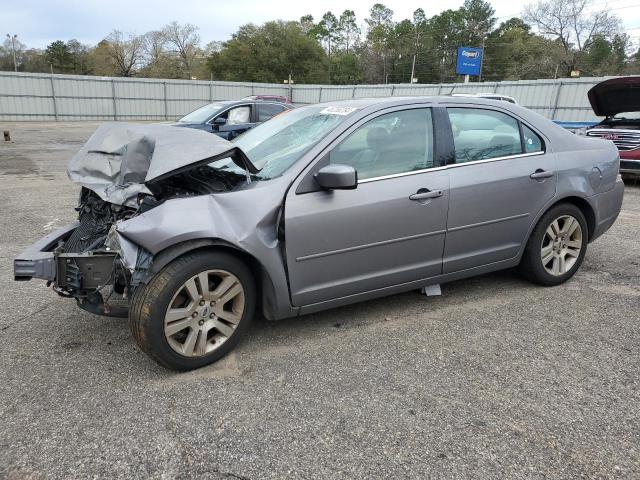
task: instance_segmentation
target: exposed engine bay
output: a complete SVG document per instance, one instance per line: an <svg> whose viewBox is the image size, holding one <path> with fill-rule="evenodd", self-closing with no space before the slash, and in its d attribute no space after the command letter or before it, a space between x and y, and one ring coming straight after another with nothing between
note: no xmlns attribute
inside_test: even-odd
<svg viewBox="0 0 640 480"><path fill-rule="evenodd" d="M78 153L70 160L68 174L71 180L82 186L78 206L78 223L33 253L37 260L17 261L15 279L45 278L59 295L76 298L81 308L100 315L127 316L127 300L154 259L151 254L128 239L118 231L118 224L135 218L171 199L198 196L231 191L251 182L250 173L256 171L242 152L229 142L214 135L159 125L106 124L99 128ZM118 296L125 300L118 308L108 302Z"/></svg>
<svg viewBox="0 0 640 480"><path fill-rule="evenodd" d="M78 253L97 250L104 248L104 244L110 227L118 221L133 217L136 213L136 209L129 207L111 204L99 198L97 194L83 187L80 196L80 203L76 210L78 213L79 226L64 243L61 250L66 253Z"/></svg>

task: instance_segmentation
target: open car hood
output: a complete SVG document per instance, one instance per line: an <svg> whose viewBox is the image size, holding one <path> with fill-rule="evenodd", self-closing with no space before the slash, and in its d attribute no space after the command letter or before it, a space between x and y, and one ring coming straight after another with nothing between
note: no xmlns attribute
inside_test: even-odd
<svg viewBox="0 0 640 480"><path fill-rule="evenodd" d="M105 201L116 204L135 206L138 193L151 193L146 186L199 165L230 157L237 165L253 174L259 171L242 151L232 143L213 134L202 131L159 124L138 124L110 122L99 127L80 150L71 159L67 171L69 178L74 182L94 191Z"/></svg>
<svg viewBox="0 0 640 480"><path fill-rule="evenodd" d="M592 87L588 92L588 98L595 114L598 116L604 116L609 117L619 113L640 111L640 76L633 76L631 77L623 77L606 80Z"/></svg>

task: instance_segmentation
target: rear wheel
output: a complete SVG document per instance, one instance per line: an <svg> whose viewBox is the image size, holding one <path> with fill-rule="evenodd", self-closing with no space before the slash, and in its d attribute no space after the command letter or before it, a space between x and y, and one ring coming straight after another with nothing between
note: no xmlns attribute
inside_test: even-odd
<svg viewBox="0 0 640 480"><path fill-rule="evenodd" d="M547 286L557 285L564 282L573 276L580 266L585 256L588 239L588 230L585 218L580 209L572 204L559 204L549 210L540 220L534 229L527 244L520 266L522 272L530 280L536 283Z"/></svg>
<svg viewBox="0 0 640 480"><path fill-rule="evenodd" d="M228 254L216 252L200 252L181 257L168 265L146 285L139 287L134 294L130 311L130 324L133 335L140 348L160 364L173 370L188 370L209 364L221 358L237 344L253 317L256 300L256 288L251 272L243 262Z"/></svg>

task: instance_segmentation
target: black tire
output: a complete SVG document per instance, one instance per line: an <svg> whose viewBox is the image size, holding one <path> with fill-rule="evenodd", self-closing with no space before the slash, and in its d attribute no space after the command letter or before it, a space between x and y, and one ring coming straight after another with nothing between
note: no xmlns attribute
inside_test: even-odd
<svg viewBox="0 0 640 480"><path fill-rule="evenodd" d="M257 294L253 275L245 263L232 255L221 252L204 251L187 254L171 262L146 284L138 287L132 297L129 313L130 328L134 339L143 352L166 368L178 371L187 371L213 363L221 358L234 348L246 331L254 315ZM165 335L165 315L174 296L190 278L202 272L219 269L229 272L237 277L244 290L244 307L242 315L232 334L212 352L202 356L188 357L180 354L171 347Z"/></svg>
<svg viewBox="0 0 640 480"><path fill-rule="evenodd" d="M543 215L529 237L520 265L520 271L529 281L545 286L554 286L563 283L572 277L580 267L586 253L588 241L588 226L584 215L578 207L569 203L561 203L553 207ZM567 215L576 219L580 226L582 233L581 240L582 244L577 258L574 264L566 273L559 275L553 275L546 270L543 264L541 252L543 241L545 237L545 233L553 221L559 218Z"/></svg>

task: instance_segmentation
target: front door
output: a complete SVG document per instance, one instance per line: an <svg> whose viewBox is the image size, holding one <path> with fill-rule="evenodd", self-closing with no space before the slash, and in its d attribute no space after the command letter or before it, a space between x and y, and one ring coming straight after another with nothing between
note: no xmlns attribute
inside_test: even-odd
<svg viewBox="0 0 640 480"><path fill-rule="evenodd" d="M433 128L430 108L413 108L384 113L366 122L332 148L328 156L328 163L353 165L358 172L359 184L355 190L312 191L300 194L291 189L285 203L285 230L287 263L293 305L303 306L435 276L441 273L449 194L448 170L433 167Z"/></svg>
<svg viewBox="0 0 640 480"><path fill-rule="evenodd" d="M214 132L219 136L228 140L231 140L254 126L255 124L253 119L252 104L234 106L216 118L223 118L226 120L224 124L217 126L214 122Z"/></svg>
<svg viewBox="0 0 640 480"><path fill-rule="evenodd" d="M515 257L527 240L527 234L532 222L538 213L555 195L557 174L554 154L546 152L542 137L516 119L502 112L487 109L469 108L447 108L453 133L455 150L455 164L450 167L450 197L446 245L443 263L443 273L450 273L505 260Z"/></svg>

